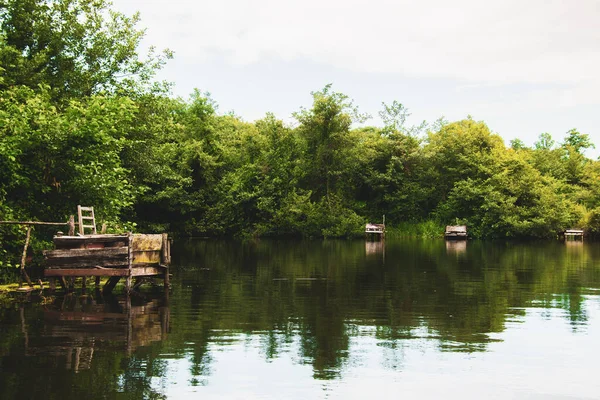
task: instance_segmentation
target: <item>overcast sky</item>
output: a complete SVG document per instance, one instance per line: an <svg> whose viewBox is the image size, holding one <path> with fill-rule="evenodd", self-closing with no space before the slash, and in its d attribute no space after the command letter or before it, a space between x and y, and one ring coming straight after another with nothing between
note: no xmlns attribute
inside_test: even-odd
<svg viewBox="0 0 600 400"><path fill-rule="evenodd" d="M165 0L113 0L114 8L127 14L141 12L141 27L148 28L144 44L174 50L175 57L160 74L160 78L175 82L174 94L186 98L194 88L210 92L223 113L231 110L250 122L269 112L291 122L291 113L311 104L310 92L332 82L334 90L350 95L362 111L374 116L370 124L381 125L377 115L382 102L400 101L413 113L410 122L417 124L422 120L433 121L442 116L451 121L472 115L474 119L484 121L507 142L518 137L530 146L542 132L548 132L559 143L571 127L588 134L599 149L586 153L596 158L600 152L600 0L506 0L494 2L479 0L396 0L300 0L229 0L207 1Z"/></svg>

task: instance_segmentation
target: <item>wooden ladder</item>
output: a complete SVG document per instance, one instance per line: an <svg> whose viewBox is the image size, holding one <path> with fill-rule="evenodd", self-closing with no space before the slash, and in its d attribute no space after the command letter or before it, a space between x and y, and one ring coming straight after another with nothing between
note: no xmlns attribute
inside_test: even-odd
<svg viewBox="0 0 600 400"><path fill-rule="evenodd" d="M94 212L93 207L85 207L78 205L77 209L78 213L79 229L79 235L85 235L85 228L91 229L91 234L97 234ZM86 222L91 221L91 223L83 223Z"/></svg>

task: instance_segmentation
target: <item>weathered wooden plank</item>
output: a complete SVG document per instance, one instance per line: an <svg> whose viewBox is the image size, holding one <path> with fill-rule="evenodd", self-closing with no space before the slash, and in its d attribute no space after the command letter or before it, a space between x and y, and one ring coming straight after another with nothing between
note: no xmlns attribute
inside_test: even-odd
<svg viewBox="0 0 600 400"><path fill-rule="evenodd" d="M164 268L156 266L147 266L145 267L134 267L132 270L132 276L148 276L163 275L164 271Z"/></svg>
<svg viewBox="0 0 600 400"><path fill-rule="evenodd" d="M85 249L55 250L46 252L46 263L49 267L65 265L85 267L88 266L118 266L128 264L128 258L127 248L105 248L103 249Z"/></svg>
<svg viewBox="0 0 600 400"><path fill-rule="evenodd" d="M52 222L30 221L0 221L0 224L10 224L25 225L56 226L68 226L70 222L62 223Z"/></svg>
<svg viewBox="0 0 600 400"><path fill-rule="evenodd" d="M95 276L127 276L129 272L128 269L122 268L55 268L51 269L44 269L44 275L48 277L51 276L67 276L72 277Z"/></svg>
<svg viewBox="0 0 600 400"><path fill-rule="evenodd" d="M88 268L92 267L119 268L127 268L128 264L126 257L119 259L111 259L113 260L101 259L103 260L95 259L90 260L88 259L81 260L73 259L57 259L47 260L46 264L47 268L55 269L60 268Z"/></svg>
<svg viewBox="0 0 600 400"><path fill-rule="evenodd" d="M45 255L48 259L53 258L67 258L90 257L112 257L122 255L127 255L128 251L127 247L110 247L108 248L86 249L64 249L50 250L45 252Z"/></svg>
<svg viewBox="0 0 600 400"><path fill-rule="evenodd" d="M114 247L127 246L127 235L88 235L84 236L56 236L52 239L57 249L63 249L83 247L86 245L93 243L101 243L105 244L105 247Z"/></svg>
<svg viewBox="0 0 600 400"><path fill-rule="evenodd" d="M134 234L133 237L133 251L142 251L161 250L162 246L162 241L163 239L161 234Z"/></svg>
<svg viewBox="0 0 600 400"><path fill-rule="evenodd" d="M160 253L157 249L157 251L133 251L133 265L144 263L150 263L159 264L161 260L160 259Z"/></svg>

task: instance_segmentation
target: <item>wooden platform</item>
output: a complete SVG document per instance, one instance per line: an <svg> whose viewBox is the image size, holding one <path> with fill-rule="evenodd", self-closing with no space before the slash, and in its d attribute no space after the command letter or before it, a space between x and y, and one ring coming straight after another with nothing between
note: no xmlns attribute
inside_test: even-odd
<svg viewBox="0 0 600 400"><path fill-rule="evenodd" d="M584 234L584 230L580 229L566 229L563 234L566 241L570 239L574 240L575 239L579 239L583 240Z"/></svg>
<svg viewBox="0 0 600 400"><path fill-rule="evenodd" d="M108 234L98 234L75 236L54 236L53 241L56 249L44 252L47 265L44 272L45 276L55 278L60 278L64 285L63 279L67 277L111 277L105 287L105 291L111 291L121 277L126 277L126 289L128 293L132 288L132 278L151 277L163 277L165 288L169 286L170 244L167 234L128 234L120 235Z"/></svg>
<svg viewBox="0 0 600 400"><path fill-rule="evenodd" d="M459 226L446 226L444 237L448 240L463 240L468 238L467 232L467 228L464 224Z"/></svg>
<svg viewBox="0 0 600 400"><path fill-rule="evenodd" d="M383 239L385 236L385 224L377 224L367 223L365 227L365 234L368 236L377 237Z"/></svg>

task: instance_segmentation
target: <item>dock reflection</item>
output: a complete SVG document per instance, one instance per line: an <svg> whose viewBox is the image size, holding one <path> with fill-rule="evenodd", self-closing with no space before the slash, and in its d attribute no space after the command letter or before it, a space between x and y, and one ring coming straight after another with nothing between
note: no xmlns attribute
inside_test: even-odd
<svg viewBox="0 0 600 400"><path fill-rule="evenodd" d="M384 254L385 248L385 241L381 240L375 241L366 240L368 241L365 241L365 251L366 255L375 255Z"/></svg>
<svg viewBox="0 0 600 400"><path fill-rule="evenodd" d="M445 242L447 254L462 254L466 252L467 248L467 241L465 240L446 240Z"/></svg>
<svg viewBox="0 0 600 400"><path fill-rule="evenodd" d="M125 296L108 296L98 293L94 296L67 296L58 299L43 312L43 326L39 336L28 343L26 351L28 356L42 356L55 358L54 366L76 371L90 369L95 351L125 351L130 354L141 346L147 346L155 342L165 340L169 330L170 311L164 298L147 299Z"/></svg>

